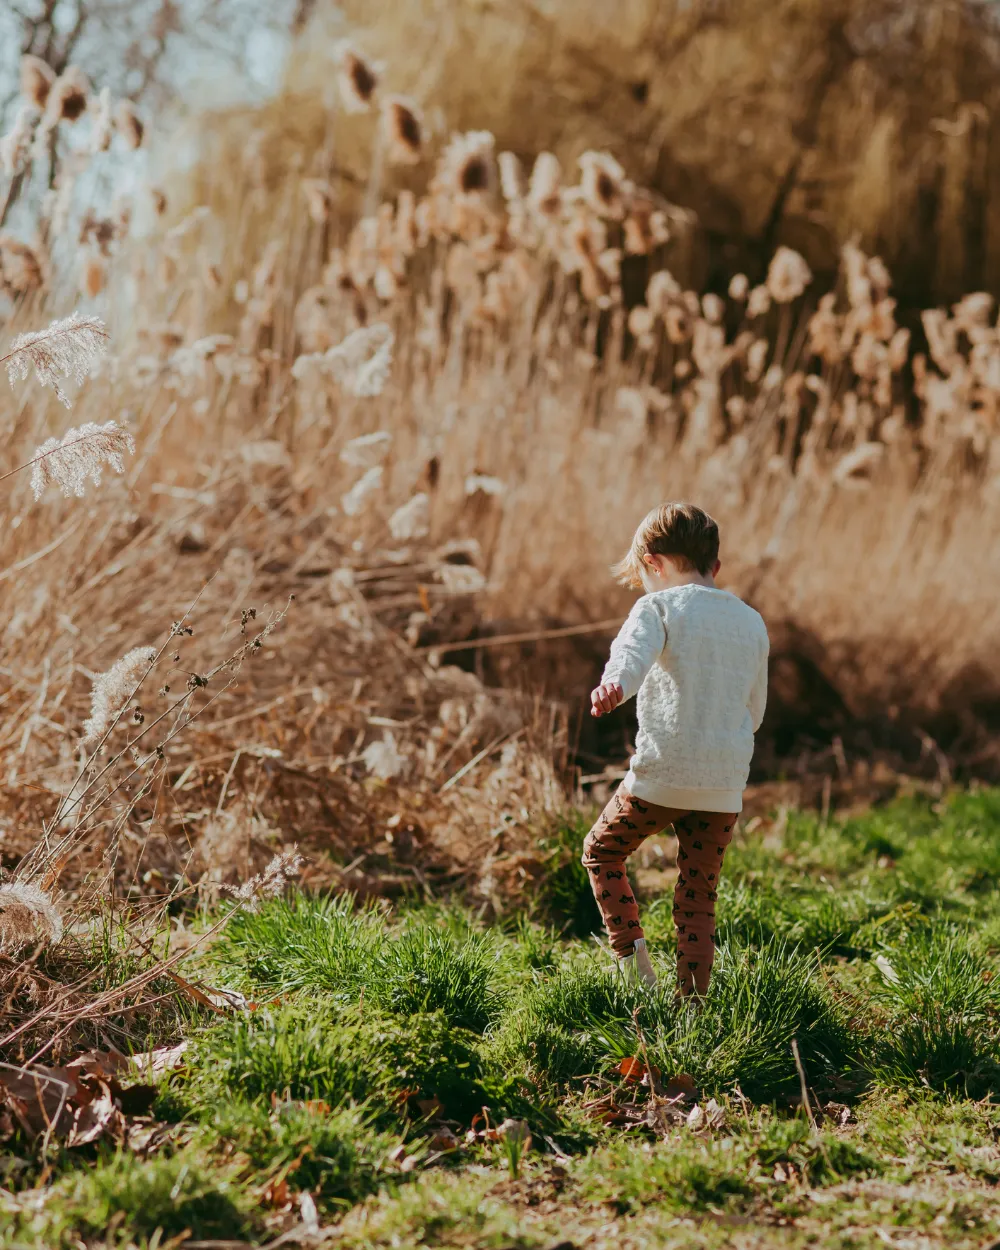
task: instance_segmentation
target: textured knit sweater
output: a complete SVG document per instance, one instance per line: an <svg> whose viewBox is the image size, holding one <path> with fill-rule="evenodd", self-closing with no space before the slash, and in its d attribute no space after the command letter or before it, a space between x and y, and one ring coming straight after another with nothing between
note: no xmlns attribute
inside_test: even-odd
<svg viewBox="0 0 1000 1250"><path fill-rule="evenodd" d="M767 684L768 635L761 616L730 592L693 584L647 594L638 600L613 644L602 682L620 682L626 699L638 695L638 731L635 751L625 783L629 792L658 806L727 813L740 811L754 746L754 735L764 715Z"/></svg>

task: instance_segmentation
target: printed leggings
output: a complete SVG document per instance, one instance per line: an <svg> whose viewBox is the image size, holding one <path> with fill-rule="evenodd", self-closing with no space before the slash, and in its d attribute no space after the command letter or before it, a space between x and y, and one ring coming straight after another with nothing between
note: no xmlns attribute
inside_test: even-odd
<svg viewBox="0 0 1000 1250"><path fill-rule="evenodd" d="M678 876L674 897L673 916L677 933L677 967L680 994L707 992L715 951L715 902L725 851L730 842L737 815L659 807L631 795L622 784L585 840L582 862L587 869L596 900L603 917L612 949L619 958L632 954L634 940L643 936L636 900L625 871L625 860L647 839L672 825L678 840Z"/></svg>

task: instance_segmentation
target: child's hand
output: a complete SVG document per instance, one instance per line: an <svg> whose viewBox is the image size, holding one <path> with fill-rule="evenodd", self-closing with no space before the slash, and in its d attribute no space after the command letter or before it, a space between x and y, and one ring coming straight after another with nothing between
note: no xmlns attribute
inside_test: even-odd
<svg viewBox="0 0 1000 1250"><path fill-rule="evenodd" d="M623 702L624 694L622 686L618 683L609 683L600 686L593 690L591 696L592 707L591 712L592 716L597 717L610 713Z"/></svg>

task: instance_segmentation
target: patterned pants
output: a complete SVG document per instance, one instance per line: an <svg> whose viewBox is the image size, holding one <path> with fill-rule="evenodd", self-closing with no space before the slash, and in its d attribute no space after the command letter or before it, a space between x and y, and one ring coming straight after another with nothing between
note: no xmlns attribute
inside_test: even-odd
<svg viewBox="0 0 1000 1250"><path fill-rule="evenodd" d="M636 900L625 872L625 860L648 838L672 825L678 840L678 876L674 897L673 915L677 933L677 963L680 994L707 992L715 950L715 902L725 851L731 840L737 815L659 807L631 795L622 785L585 839L582 863L588 870L595 897L602 914L612 949L619 958L632 954L634 940L643 936Z"/></svg>

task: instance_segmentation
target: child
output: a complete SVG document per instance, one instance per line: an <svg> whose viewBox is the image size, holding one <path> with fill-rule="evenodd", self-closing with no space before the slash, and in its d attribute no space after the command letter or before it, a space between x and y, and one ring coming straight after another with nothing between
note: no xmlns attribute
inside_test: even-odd
<svg viewBox="0 0 1000 1250"><path fill-rule="evenodd" d="M649 513L636 532L628 556L614 569L623 585L648 592L638 600L613 645L601 684L592 692L592 715L600 717L637 694L638 734L627 777L585 840L583 859L619 965L653 986L656 978L643 937L636 901L625 873L625 860L650 836L672 825L678 840L678 876L674 898L679 994L706 994L715 948L714 908L725 850L731 840L766 699L768 636L762 617L733 594L717 588L713 579L720 569L718 524L703 511L688 503L667 503Z"/></svg>

